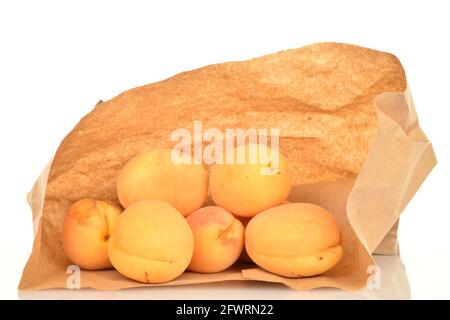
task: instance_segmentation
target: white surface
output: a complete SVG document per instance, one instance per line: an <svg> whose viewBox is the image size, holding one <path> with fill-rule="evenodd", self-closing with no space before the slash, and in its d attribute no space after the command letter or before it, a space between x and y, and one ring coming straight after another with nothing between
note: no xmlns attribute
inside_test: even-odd
<svg viewBox="0 0 450 320"><path fill-rule="evenodd" d="M401 252L410 282L412 298L450 298L450 212L448 204L450 175L448 142L450 105L447 97L450 68L448 1L429 1L420 3L412 1L377 1L369 4L361 1L316 1L303 4L299 2L225 1L219 4L208 1L197 2L145 1L80 1L74 2L50 1L1 1L0 7L0 136L2 148L0 190L1 201L0 246L0 298L18 298L17 285L32 245L31 214L24 196L63 138L83 115L100 99L106 100L127 89L162 79L180 72L212 63L248 58L321 41L348 42L394 53L399 57L407 73L422 127L434 145L439 163L407 208L401 222L400 232ZM238 287L242 297L256 293L266 298L278 294L280 289L259 284L257 291L253 286ZM164 296L183 294L183 289L164 289Z"/></svg>

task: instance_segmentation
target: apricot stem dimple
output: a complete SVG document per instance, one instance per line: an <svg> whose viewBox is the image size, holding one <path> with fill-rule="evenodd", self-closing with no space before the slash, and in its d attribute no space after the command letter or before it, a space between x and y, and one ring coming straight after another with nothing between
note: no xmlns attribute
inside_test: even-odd
<svg viewBox="0 0 450 320"><path fill-rule="evenodd" d="M219 230L218 237L219 239L224 240L223 238L225 238L232 229L235 222L234 219L226 228L222 229Z"/></svg>
<svg viewBox="0 0 450 320"><path fill-rule="evenodd" d="M105 220L106 230L106 234L104 236L104 240L107 241L109 239L110 235L109 225L107 216L106 212L103 212L103 216Z"/></svg>

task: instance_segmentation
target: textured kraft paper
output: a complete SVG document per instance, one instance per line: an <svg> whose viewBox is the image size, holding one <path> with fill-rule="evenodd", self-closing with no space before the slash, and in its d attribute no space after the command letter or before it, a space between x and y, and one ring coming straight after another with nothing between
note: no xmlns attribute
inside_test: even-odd
<svg viewBox="0 0 450 320"><path fill-rule="evenodd" d="M280 149L289 162L289 172L295 184L288 200L318 203L335 215L341 229L344 256L337 266L319 277L289 279L269 273L252 264L238 263L226 271L214 274L201 274L186 272L176 279L158 286L179 285L236 280L252 280L282 283L294 289L305 290L320 287L334 287L351 290L366 286L373 253L392 255L399 254L396 234L400 214L436 163L432 146L420 129L401 63L391 54L345 44L321 43L297 49L288 50L246 61L218 64L179 74L166 80L127 91L108 101L99 103L64 139L51 162L36 182L28 197L33 213L35 239L32 253L24 269L19 289L26 290L66 287L67 268L71 263L65 255L60 240L60 228L67 209L73 202L86 197L118 202L115 193L115 176L125 162L135 155L149 148L174 146L169 133L179 127L192 130L194 120L202 120L203 127L224 130L228 128L280 128ZM81 287L111 290L150 285L129 280L113 270L81 272Z"/></svg>

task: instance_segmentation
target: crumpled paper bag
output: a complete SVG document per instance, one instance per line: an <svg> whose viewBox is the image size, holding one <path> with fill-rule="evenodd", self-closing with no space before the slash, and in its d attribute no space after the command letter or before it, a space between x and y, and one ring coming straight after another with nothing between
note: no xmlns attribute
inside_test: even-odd
<svg viewBox="0 0 450 320"><path fill-rule="evenodd" d="M85 197L118 202L115 192L115 178L122 165L133 156L149 148L174 146L169 133L178 128L192 129L195 120L202 121L203 127L224 130L228 128L280 128L280 151L286 156L294 187L289 197L291 201L318 203L334 214L340 226L345 254L337 266L324 274L313 277L290 279L271 274L251 264L238 263L228 270L214 274L200 274L189 272L162 286L238 280L253 280L283 283L292 288L302 290L320 287L333 287L352 289L363 287L373 271L372 253L399 254L396 233L400 214L419 187L436 162L431 144L420 129L402 66L396 57L390 54L346 44L320 43L298 49L288 50L246 61L218 64L179 74L166 80L127 91L108 101L99 103L63 140L50 164L38 179L29 195L36 235L32 253L25 267L19 288L23 290L66 287L67 267L71 264L63 251L60 239L60 228L67 209L74 202ZM109 290L152 285L139 283L124 277L114 270L99 271L81 271L81 287Z"/></svg>

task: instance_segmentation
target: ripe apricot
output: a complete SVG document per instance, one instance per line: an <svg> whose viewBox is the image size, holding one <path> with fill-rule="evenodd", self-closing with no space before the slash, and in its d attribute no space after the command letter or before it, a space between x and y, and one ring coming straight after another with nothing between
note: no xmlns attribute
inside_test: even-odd
<svg viewBox="0 0 450 320"><path fill-rule="evenodd" d="M143 200L158 200L166 202L174 207L185 216L200 208L206 199L208 190L208 174L204 167L200 164L195 164L190 156L175 150L167 149L155 149L140 154L128 161L119 173L117 180L117 194L120 202L125 209L135 202ZM183 162L181 163L174 161L174 155Z"/></svg>
<svg viewBox="0 0 450 320"><path fill-rule="evenodd" d="M186 218L193 232L194 238L194 253L188 269L195 272L208 273L218 272L226 269L232 265L239 257L244 247L244 228L241 222L230 213L224 209L216 206L210 206L199 209Z"/></svg>
<svg viewBox="0 0 450 320"><path fill-rule="evenodd" d="M64 250L71 261L83 269L94 270L112 268L107 252L107 244L110 236L122 211L120 208L110 203L103 201L88 199L83 199L74 203L69 209L65 217L62 227L61 234L61 238Z"/></svg>
<svg viewBox="0 0 450 320"><path fill-rule="evenodd" d="M108 247L108 252L112 265L123 275L134 280L146 283L161 283L169 281L179 276L188 266L192 256L194 246L193 235L188 223L181 213L167 203L154 200L144 200L131 205L121 215L111 236Z"/></svg>
<svg viewBox="0 0 450 320"><path fill-rule="evenodd" d="M287 166L286 161L283 156L274 150L264 145L245 145L236 148L231 151L231 156L227 155L223 164L214 164L211 169L210 176L210 190L213 201L219 206L224 208L236 215L246 217L251 217L266 209L279 205L286 199L290 191L291 186L291 182L287 173ZM244 161L239 162L239 154L245 155ZM261 156L261 152L267 154L267 157ZM231 164L227 161L234 158ZM278 158L278 162L273 160Z"/></svg>
<svg viewBox="0 0 450 320"><path fill-rule="evenodd" d="M293 277L314 276L325 272L335 266L343 255L343 247L339 244L340 236L338 225L332 214L318 205L307 203L292 203L274 207L262 212L253 218L247 225L245 235L245 246L248 254L253 261L262 268L270 272L287 277Z"/></svg>

